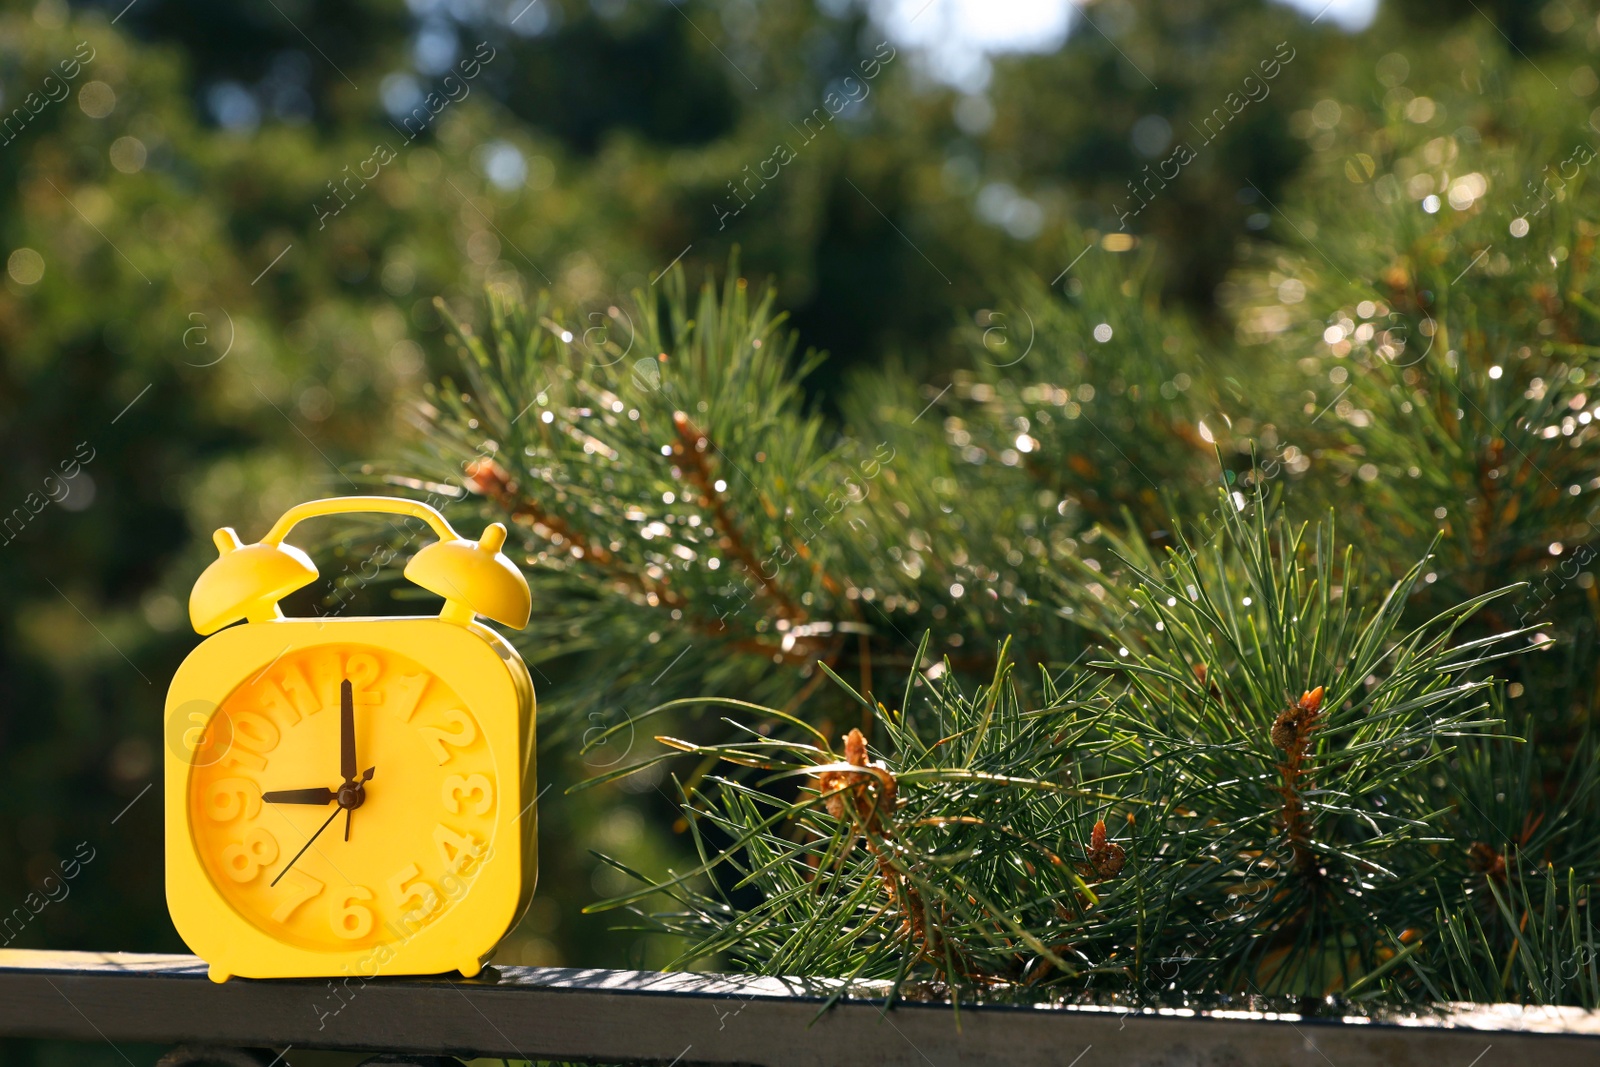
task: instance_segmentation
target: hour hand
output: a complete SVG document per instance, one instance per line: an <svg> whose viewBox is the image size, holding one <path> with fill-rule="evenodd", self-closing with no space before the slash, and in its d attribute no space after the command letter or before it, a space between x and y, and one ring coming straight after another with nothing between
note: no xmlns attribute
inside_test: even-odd
<svg viewBox="0 0 1600 1067"><path fill-rule="evenodd" d="M337 792L323 787L311 788L269 791L262 794L262 800L269 803L292 804L325 805L337 799Z"/></svg>

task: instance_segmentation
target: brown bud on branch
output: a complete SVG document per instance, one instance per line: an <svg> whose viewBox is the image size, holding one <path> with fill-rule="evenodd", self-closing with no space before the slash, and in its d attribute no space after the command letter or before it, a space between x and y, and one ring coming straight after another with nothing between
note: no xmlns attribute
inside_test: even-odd
<svg viewBox="0 0 1600 1067"><path fill-rule="evenodd" d="M1311 733L1316 727L1325 687L1319 686L1313 690L1303 693L1301 698L1277 716L1271 729L1271 740L1275 747L1286 752L1296 749L1303 749Z"/></svg>
<svg viewBox="0 0 1600 1067"><path fill-rule="evenodd" d="M1091 868L1096 875L1103 879L1113 878L1121 872L1125 863L1125 850L1118 844L1109 840L1104 820L1098 820L1092 829L1087 855Z"/></svg>

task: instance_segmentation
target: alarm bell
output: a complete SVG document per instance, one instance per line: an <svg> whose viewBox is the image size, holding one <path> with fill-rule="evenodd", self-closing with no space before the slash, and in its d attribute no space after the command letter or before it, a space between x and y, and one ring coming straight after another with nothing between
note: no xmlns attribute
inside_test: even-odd
<svg viewBox="0 0 1600 1067"><path fill-rule="evenodd" d="M442 540L425 546L414 555L404 570L405 577L420 587L445 598L446 604L442 617L466 621L475 613L521 630L527 624L531 611L531 596L526 578L500 550L508 534L502 523L492 523L477 542L465 539Z"/></svg>
<svg viewBox="0 0 1600 1067"><path fill-rule="evenodd" d="M437 510L419 501L394 497L358 496L332 498L300 504L286 512L259 543L243 545L233 528L218 529L213 536L220 554L199 577L190 595L190 619L197 633L206 636L236 621L264 622L283 617L277 601L316 580L319 572L304 551L282 542L294 525L307 518L342 513L400 514L425 521L440 539L417 552L403 571L407 580L446 599L439 618L466 625L476 614L521 630L531 615L531 594L525 577L502 551L507 529L500 522L489 525L479 541L461 538Z"/></svg>
<svg viewBox="0 0 1600 1067"><path fill-rule="evenodd" d="M219 558L204 571L194 586L190 599L190 614L195 630L202 635L207 635L241 618L257 623L282 616L276 601L316 580L318 571L307 555L295 546L260 543L244 546L233 527L224 527L214 532L213 539L219 551Z"/></svg>

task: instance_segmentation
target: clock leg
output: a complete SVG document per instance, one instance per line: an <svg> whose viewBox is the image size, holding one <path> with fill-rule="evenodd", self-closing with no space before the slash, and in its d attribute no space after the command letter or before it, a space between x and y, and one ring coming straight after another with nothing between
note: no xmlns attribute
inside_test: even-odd
<svg viewBox="0 0 1600 1067"><path fill-rule="evenodd" d="M481 963L478 959L474 958L469 961L461 964L458 969L463 976L470 978L476 976L481 970Z"/></svg>
<svg viewBox="0 0 1600 1067"><path fill-rule="evenodd" d="M231 973L216 964L212 964L208 966L208 976L211 981L219 984L225 982L232 977Z"/></svg>

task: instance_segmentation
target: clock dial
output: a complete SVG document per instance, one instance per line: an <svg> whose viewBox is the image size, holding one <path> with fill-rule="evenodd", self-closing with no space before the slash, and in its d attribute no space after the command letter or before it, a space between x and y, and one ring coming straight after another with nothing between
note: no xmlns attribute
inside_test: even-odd
<svg viewBox="0 0 1600 1067"><path fill-rule="evenodd" d="M230 693L216 712L229 718L233 743L219 760L190 768L189 823L196 850L211 881L234 910L275 939L315 950L346 951L383 941L403 940L433 923L464 899L489 853L500 795L492 752L473 712L444 682L407 657L377 647L331 643L287 653Z"/></svg>

